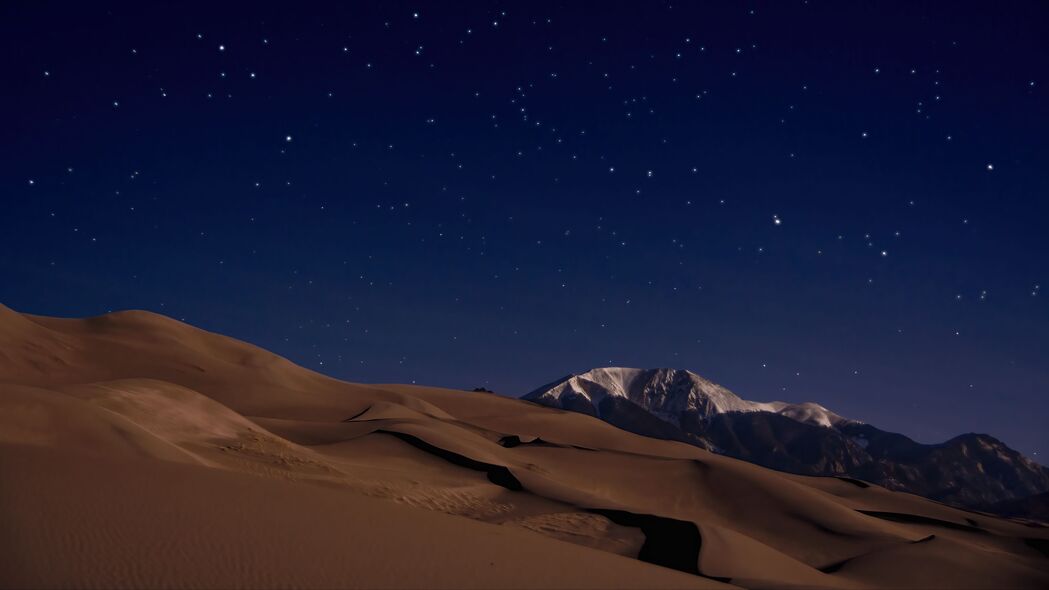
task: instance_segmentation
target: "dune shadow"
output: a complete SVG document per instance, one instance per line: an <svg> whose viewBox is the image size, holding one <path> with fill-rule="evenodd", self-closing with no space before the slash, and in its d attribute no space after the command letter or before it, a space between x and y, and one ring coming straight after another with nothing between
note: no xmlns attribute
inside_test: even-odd
<svg viewBox="0 0 1049 590"><path fill-rule="evenodd" d="M356 414L341 421L344 422L349 422L353 421L366 413L373 407L369 405L362 410Z"/></svg>
<svg viewBox="0 0 1049 590"><path fill-rule="evenodd" d="M847 482L861 488L869 488L870 484L864 481L857 479L849 477L843 476L834 476L839 480Z"/></svg>
<svg viewBox="0 0 1049 590"><path fill-rule="evenodd" d="M698 567L698 558L701 545L701 537L698 527L692 522L646 514L641 514L620 510L589 508L588 512L598 514L607 518L618 525L639 528L646 537L638 556L639 560L699 576L703 576ZM721 581L728 581L728 578L712 578Z"/></svg>
<svg viewBox="0 0 1049 590"><path fill-rule="evenodd" d="M821 572L827 574L832 574L838 572L841 568L854 559L854 556L846 559L833 563L829 565L817 568Z"/></svg>
<svg viewBox="0 0 1049 590"><path fill-rule="evenodd" d="M962 524L924 516L905 513L865 510L857 510L857 512L870 516L894 522L909 524L924 524L962 531L981 534L989 534L987 530L975 526ZM975 520L967 519L967 521L975 524Z"/></svg>
<svg viewBox="0 0 1049 590"><path fill-rule="evenodd" d="M538 446L563 448L563 446L545 441L538 437L531 440L522 440L520 436L516 435L506 435L499 440L499 444L506 448L514 448L520 446Z"/></svg>
<svg viewBox="0 0 1049 590"><path fill-rule="evenodd" d="M513 448L521 446L529 446L573 449L587 451L598 451L598 449L569 444L556 443L544 440L539 437L529 440L522 440L520 436L516 435L505 435L498 441L500 445L506 448Z"/></svg>
<svg viewBox="0 0 1049 590"><path fill-rule="evenodd" d="M728 578L705 576L698 570L698 559L701 546L701 536L696 523L659 516L612 509L590 508L579 506L581 510L606 517L613 522L622 526L639 528L646 538L637 557L642 561L696 575L726 582ZM387 430L378 430L374 432L391 435L423 451L460 466L484 472L492 483L513 491L524 491L524 487L507 467L479 461L434 445L410 434ZM537 439L523 443L517 435L509 435L500 440L500 444L509 448L520 445L537 444L543 446L562 447Z"/></svg>
<svg viewBox="0 0 1049 590"><path fill-rule="evenodd" d="M1031 538L1026 538L1024 541L1025 545L1034 549L1040 553L1045 557L1049 558L1049 539Z"/></svg>
<svg viewBox="0 0 1049 590"><path fill-rule="evenodd" d="M884 549L878 549L864 554L853 556L831 564L817 568L821 573L832 574L838 572L847 564L859 558L876 553ZM918 544L930 542L936 538L935 534L930 534L925 537L909 542L911 544Z"/></svg>
<svg viewBox="0 0 1049 590"><path fill-rule="evenodd" d="M513 491L523 491L524 487L508 468L504 466L482 462L431 444L415 436L399 432L384 430L377 430L376 432L394 436L421 450L439 457L451 463L470 469L484 472L492 483Z"/></svg>

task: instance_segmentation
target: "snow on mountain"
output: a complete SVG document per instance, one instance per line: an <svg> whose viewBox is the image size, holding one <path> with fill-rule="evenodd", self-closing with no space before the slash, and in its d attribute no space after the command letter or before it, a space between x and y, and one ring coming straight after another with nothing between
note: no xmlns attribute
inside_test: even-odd
<svg viewBox="0 0 1049 590"><path fill-rule="evenodd" d="M901 434L884 431L863 422L846 419L815 403L757 402L745 400L730 391L685 369L636 369L612 367L594 369L578 375L571 375L524 395L524 399L560 409L589 414L622 429L639 435L682 442L777 470L804 475L846 477L964 507L1038 516L1041 496L1014 505L1002 504L1049 491L1049 470L988 435L968 433L939 444L920 444Z"/></svg>
<svg viewBox="0 0 1049 590"><path fill-rule="evenodd" d="M759 402L744 400L729 390L687 370L663 368L657 369L644 369L609 367L596 368L581 374L568 376L525 395L525 399L553 406L578 408L580 404L589 405L594 415L601 416L601 403L607 397L625 398L663 420L679 426L682 414L695 412L700 420L726 412L769 412L783 415L796 421L829 427L850 421L815 403L809 402L794 404L779 401Z"/></svg>

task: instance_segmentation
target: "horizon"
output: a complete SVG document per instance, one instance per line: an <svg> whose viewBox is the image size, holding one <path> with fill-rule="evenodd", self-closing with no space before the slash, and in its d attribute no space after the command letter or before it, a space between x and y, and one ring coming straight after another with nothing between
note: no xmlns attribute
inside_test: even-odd
<svg viewBox="0 0 1049 590"><path fill-rule="evenodd" d="M726 389L743 400L761 402L815 403L837 415L833 408L828 408L817 400L757 399L751 399L716 380L708 378L698 371L685 367L644 367L604 366L590 368L583 371L566 373L554 380L545 382L526 391L514 393L496 390L491 390L486 393L514 399L519 399L554 383L576 376L603 369L623 369L641 371L686 371ZM320 369L300 366L345 382L370 385L416 385L422 387L443 387L459 390L467 394L482 393L469 386L456 386L427 383L396 381L366 382L339 377ZM968 431L955 433L937 441L923 441L905 432L898 432L920 444L934 446L961 437L969 435L990 436L1016 449L1016 447L992 432ZM147 309L130 308L110 311L92 317L130 312L142 312L155 314L199 329L206 329L189 322ZM851 416L842 415L843 418L877 427L881 426ZM1037 455L1023 454L1040 465L1044 465ZM274 354L271 350L246 340L241 341ZM231 335L207 330L218 335L242 340ZM0 305L18 313L24 312L12 309L0 301ZM85 319L75 316L65 316L61 319ZM295 360L278 355L292 362Z"/></svg>
<svg viewBox="0 0 1049 590"><path fill-rule="evenodd" d="M991 434L1039 462L1049 443L1049 306L1042 287L1049 282L1049 191L1044 26L1048 5L1021 1L1004 10L972 3L937 5L792 2L769 4L530 4L452 6L405 2L334 4L296 13L274 5L66 5L42 3L6 3L0 9L8 89L0 99L12 122L3 131L0 302L27 313L80 317L123 308L147 309L261 346L308 368L351 382L409 383L522 394L571 371L600 366L683 366L749 399L817 402L835 412L929 444L971 431Z"/></svg>

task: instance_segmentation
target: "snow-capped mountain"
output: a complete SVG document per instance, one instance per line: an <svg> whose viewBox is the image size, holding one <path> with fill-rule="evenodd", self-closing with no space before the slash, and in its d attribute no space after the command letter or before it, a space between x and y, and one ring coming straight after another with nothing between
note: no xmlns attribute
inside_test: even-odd
<svg viewBox="0 0 1049 590"><path fill-rule="evenodd" d="M593 369L581 374L568 376L525 395L525 399L552 406L579 411L602 417L602 403L607 397L623 398L665 421L679 427L685 418L703 420L728 412L768 412L782 415L797 421L820 426L831 427L850 421L816 403L808 402L796 404L779 401L759 402L745 400L727 389L687 370L666 368L646 369L610 367Z"/></svg>
<svg viewBox="0 0 1049 590"><path fill-rule="evenodd" d="M816 403L752 402L690 371L678 369L637 369L612 367L595 369L555 381L523 396L526 400L561 409L589 414L635 434L683 442L778 470L807 475L844 476L970 508L983 509L1049 491L1049 470L986 434L965 434L939 444L921 444L907 437L839 416Z"/></svg>

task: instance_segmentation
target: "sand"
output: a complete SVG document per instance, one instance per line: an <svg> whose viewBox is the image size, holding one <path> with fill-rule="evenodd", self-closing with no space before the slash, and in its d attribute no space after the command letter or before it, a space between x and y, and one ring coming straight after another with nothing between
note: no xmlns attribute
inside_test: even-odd
<svg viewBox="0 0 1049 590"><path fill-rule="evenodd" d="M58 319L21 314L0 306L0 558L0 587L226 588L233 587L730 588L1049 588L1049 529L949 507L920 498L836 478L810 478L779 473L681 444L632 435L590 417L487 394L415 386L353 384L325 377L251 345L146 312L123 312L90 319Z"/></svg>

